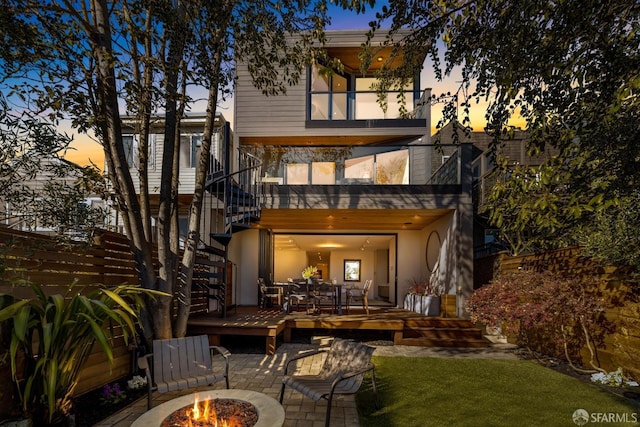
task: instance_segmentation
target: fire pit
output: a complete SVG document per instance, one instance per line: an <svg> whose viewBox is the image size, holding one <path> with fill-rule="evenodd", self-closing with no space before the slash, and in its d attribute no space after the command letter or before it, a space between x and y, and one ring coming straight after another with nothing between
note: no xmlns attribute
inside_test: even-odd
<svg viewBox="0 0 640 427"><path fill-rule="evenodd" d="M146 412L133 422L132 427L160 426L167 418L179 413L188 407L193 406L196 399L200 402L213 401L218 400L224 404L235 401L239 402L242 409L247 409L249 413L255 408L258 418L253 427L264 427L283 426L285 414L283 407L274 399L264 394L252 391L232 389L228 390L221 390L207 390L179 397L163 403ZM218 423L218 427L225 425L223 419ZM216 423L209 423L213 427ZM187 421L184 426L190 425Z"/></svg>

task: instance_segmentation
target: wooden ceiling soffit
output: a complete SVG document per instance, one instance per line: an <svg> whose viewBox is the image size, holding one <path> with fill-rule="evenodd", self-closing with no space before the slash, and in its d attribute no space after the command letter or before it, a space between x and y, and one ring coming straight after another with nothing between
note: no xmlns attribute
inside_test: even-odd
<svg viewBox="0 0 640 427"><path fill-rule="evenodd" d="M328 57L339 59L348 71L352 73L357 73L361 72L360 68L361 64L360 55L363 50L361 46L355 46L351 47L326 47ZM373 51L374 55L367 73L378 71L386 64L389 68L396 68L402 64L403 60L403 55L401 51L393 58L391 58L393 51L392 47L384 47L377 49L375 47Z"/></svg>
<svg viewBox="0 0 640 427"><path fill-rule="evenodd" d="M392 209L262 209L260 221L255 227L276 230L313 230L317 231L350 230L421 230L451 211L447 209L412 209L406 210Z"/></svg>

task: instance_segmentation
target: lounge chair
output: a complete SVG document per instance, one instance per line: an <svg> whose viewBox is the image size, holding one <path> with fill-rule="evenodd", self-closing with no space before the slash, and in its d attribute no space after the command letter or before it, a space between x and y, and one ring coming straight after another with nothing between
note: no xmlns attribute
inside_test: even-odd
<svg viewBox="0 0 640 427"><path fill-rule="evenodd" d="M285 366L285 371L280 394L280 403L283 402L285 387L288 386L314 400L327 399L325 426L329 427L333 396L337 394L352 394L358 391L367 372L371 372L371 379L376 408L379 408L375 378L375 368L371 360L374 348L355 341L335 338L328 350L320 350L302 354L289 360ZM302 375L291 372L296 364L291 363L323 352L327 352L322 368L317 375Z"/></svg>

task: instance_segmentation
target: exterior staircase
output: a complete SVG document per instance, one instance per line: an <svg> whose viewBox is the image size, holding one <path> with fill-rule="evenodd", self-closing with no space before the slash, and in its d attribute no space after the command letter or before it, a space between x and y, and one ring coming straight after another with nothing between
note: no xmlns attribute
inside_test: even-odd
<svg viewBox="0 0 640 427"><path fill-rule="evenodd" d="M406 318L405 320L401 338L395 343L402 345L432 347L484 348L489 347L491 343L483 337L483 331L472 324L469 320L457 318L423 317Z"/></svg>
<svg viewBox="0 0 640 427"><path fill-rule="evenodd" d="M257 179L261 174L261 164L257 158L247 153L240 153L238 160L239 169L231 173L230 135L231 131L227 122L221 162L212 154L206 185L206 193L205 212L211 211L214 218L209 226L210 233L207 241L201 240L198 250L208 255L210 262L210 272L194 272L194 276L205 281L197 280L193 282L195 286L203 287L209 300L215 301L215 308L225 318L229 309L235 308L232 284L233 278L228 256L228 248L234 233L249 229L252 223L260 219L260 208L261 188Z"/></svg>

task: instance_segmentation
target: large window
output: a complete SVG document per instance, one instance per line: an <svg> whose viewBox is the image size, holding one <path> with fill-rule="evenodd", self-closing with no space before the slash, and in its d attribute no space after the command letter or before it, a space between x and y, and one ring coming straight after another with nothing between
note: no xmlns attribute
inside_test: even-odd
<svg viewBox="0 0 640 427"><path fill-rule="evenodd" d="M348 103L348 79L341 75L325 73L326 68L318 65L312 67L311 84L311 120L344 120L348 118L347 101Z"/></svg>
<svg viewBox="0 0 640 427"><path fill-rule="evenodd" d="M391 184L409 184L409 153L407 149L402 149L360 157L353 158L345 160L345 178L351 183L362 183L360 184L374 183L378 185Z"/></svg>
<svg viewBox="0 0 640 427"><path fill-rule="evenodd" d="M380 105L376 91L377 79L373 77L352 75L348 74L342 75L326 72L326 68L320 65L312 66L309 89L310 103L310 120L354 120L395 119L401 117L401 104L398 98L400 87L394 87L389 91L384 108ZM407 112L413 110L414 106L413 84L409 83L404 87L406 107Z"/></svg>

